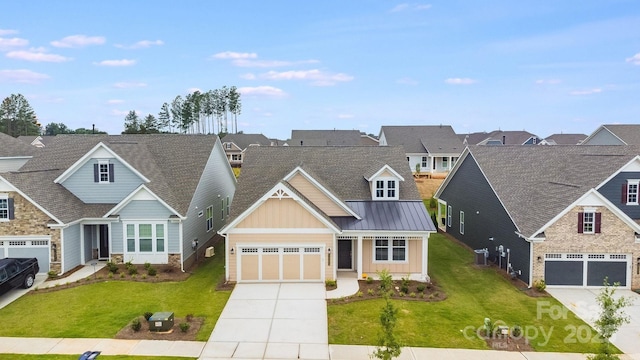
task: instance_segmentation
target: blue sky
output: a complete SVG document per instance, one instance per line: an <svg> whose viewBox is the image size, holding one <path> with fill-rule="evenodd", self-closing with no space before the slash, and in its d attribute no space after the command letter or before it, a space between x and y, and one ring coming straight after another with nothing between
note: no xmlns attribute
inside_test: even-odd
<svg viewBox="0 0 640 360"><path fill-rule="evenodd" d="M640 1L443 1L417 2L324 0L320 1L33 1L3 3L0 18L0 98L17 92L26 96L42 123L61 122L72 128L95 126L116 135L123 130L123 118L129 110L157 115L162 104L196 89L207 90L236 85L242 94L242 113L239 118L238 130L286 139L292 129L356 129L377 135L381 125L448 124L458 133L496 130L526 130L544 138L553 133L590 133L604 123L640 123Z"/></svg>

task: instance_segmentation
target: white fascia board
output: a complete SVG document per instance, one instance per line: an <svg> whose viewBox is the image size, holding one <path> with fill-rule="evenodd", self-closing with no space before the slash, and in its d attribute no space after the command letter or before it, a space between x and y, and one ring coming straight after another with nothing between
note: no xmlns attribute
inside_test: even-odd
<svg viewBox="0 0 640 360"><path fill-rule="evenodd" d="M52 219L57 222L57 225L62 225L65 223L64 222L60 220L44 208L11 183L0 175L0 181L24 198L26 199L41 211L51 218Z"/></svg>
<svg viewBox="0 0 640 360"><path fill-rule="evenodd" d="M404 231L382 230L363 231L361 230L345 230L339 235L344 236L367 236L371 237L380 236L395 236L418 237L429 236L438 231Z"/></svg>
<svg viewBox="0 0 640 360"><path fill-rule="evenodd" d="M328 228L235 228L230 230L225 234L331 234L336 233Z"/></svg>
<svg viewBox="0 0 640 360"><path fill-rule="evenodd" d="M303 176L309 181L325 195L331 199L332 201L346 212L357 219L361 221L361 217L356 213L347 205L345 203L335 196L327 189L300 167L298 166L292 171L284 177L284 181L288 181L293 178L295 174L299 173Z"/></svg>
<svg viewBox="0 0 640 360"><path fill-rule="evenodd" d="M230 223L226 225L220 230L219 229L218 234L223 235L228 234L235 229L235 227L269 199L271 198L274 193L280 190L286 193L288 198L293 199L320 221L335 233L341 233L341 230L329 222L320 214L319 214L310 206L298 196L290 191L290 189L280 182L255 202L247 209Z"/></svg>
<svg viewBox="0 0 640 360"><path fill-rule="evenodd" d="M157 195L150 190L143 184L138 187L137 189L132 192L104 215L105 218L110 216L116 213L126 206L126 205L137 197L143 197L147 200L155 200L159 202L164 206L172 213L182 220L187 219L181 215Z"/></svg>
<svg viewBox="0 0 640 360"><path fill-rule="evenodd" d="M599 189L606 184L612 179L616 176L622 172L629 171L640 171L640 156L635 156L634 158L630 160L627 164L624 165L603 181L595 187L595 189Z"/></svg>
<svg viewBox="0 0 640 360"><path fill-rule="evenodd" d="M98 218L82 218L68 223L63 226L65 228L79 223L83 224L96 225L107 225L114 222L119 222L121 217L117 216L119 217L102 218L104 217Z"/></svg>
<svg viewBox="0 0 640 360"><path fill-rule="evenodd" d="M376 172L371 176L368 178L364 178L368 181L372 181L371 180L377 177L386 170L390 172L396 177L402 181L406 180L397 172L391 167L386 164L383 166Z"/></svg>
<svg viewBox="0 0 640 360"><path fill-rule="evenodd" d="M150 181L136 169L127 162L107 146L101 142L100 142L90 150L83 156L72 165L57 178L54 181L54 183L60 183L64 181L74 173L82 166L89 161L94 153L100 149L104 150L111 154L114 158L121 162L121 163L135 174L141 178L145 183L149 183Z"/></svg>
<svg viewBox="0 0 640 360"><path fill-rule="evenodd" d="M620 209L612 203L595 189L591 189L578 199L568 206L561 212L548 222L540 229L534 233L531 237L532 240L537 235L545 231L549 227L574 208L578 206L604 206L636 232L640 233L640 225L630 218Z"/></svg>

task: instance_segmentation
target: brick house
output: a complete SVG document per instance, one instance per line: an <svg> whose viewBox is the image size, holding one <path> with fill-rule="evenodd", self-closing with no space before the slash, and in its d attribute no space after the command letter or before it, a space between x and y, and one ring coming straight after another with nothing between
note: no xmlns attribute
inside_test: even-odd
<svg viewBox="0 0 640 360"><path fill-rule="evenodd" d="M490 259L503 269L532 286L536 280L545 280L548 286L600 287L607 276L609 283L618 282L623 288L640 289L640 207L639 200L640 167L639 146L560 146L538 147L503 146L499 147L470 146L463 153L459 161L435 194L438 201L439 228L477 250L486 249Z"/></svg>

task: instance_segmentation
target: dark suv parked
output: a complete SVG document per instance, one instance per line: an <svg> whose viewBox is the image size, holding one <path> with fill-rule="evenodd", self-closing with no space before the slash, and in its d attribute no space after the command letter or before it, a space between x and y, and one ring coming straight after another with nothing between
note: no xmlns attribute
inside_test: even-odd
<svg viewBox="0 0 640 360"><path fill-rule="evenodd" d="M0 259L0 294L3 294L10 290L18 287L29 288L34 284L35 276L39 270L39 266L36 258L7 258L3 259Z"/></svg>

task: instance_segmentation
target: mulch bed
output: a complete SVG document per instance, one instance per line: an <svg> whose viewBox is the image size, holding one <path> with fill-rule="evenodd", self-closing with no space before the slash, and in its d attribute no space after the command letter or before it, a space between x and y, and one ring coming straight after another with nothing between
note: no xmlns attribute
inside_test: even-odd
<svg viewBox="0 0 640 360"><path fill-rule="evenodd" d="M532 352L536 351L529 343L529 341L523 336L515 338L516 337L499 337L497 336L492 338L485 338L487 344L490 348L494 350L509 351L523 351Z"/></svg>
<svg viewBox="0 0 640 360"><path fill-rule="evenodd" d="M140 340L160 340L183 341L195 341L197 333L204 322L204 318L197 318L195 317L187 319L183 318L175 318L173 328L167 332L158 332L149 330L149 322L141 315L138 319L141 325L141 329L135 332L132 328L131 323L120 330L115 337L117 339ZM189 329L185 332L181 331L180 324L183 323L189 323Z"/></svg>
<svg viewBox="0 0 640 360"><path fill-rule="evenodd" d="M392 299L429 302L440 301L444 300L447 296L436 284L410 280L405 285L407 289L403 288L403 280L393 280L393 291L391 295ZM347 303L355 301L382 298L380 290L380 281L376 280L370 281L362 280L358 280L359 290L357 294L350 296L328 300L332 303ZM326 290L331 290L328 286Z"/></svg>

